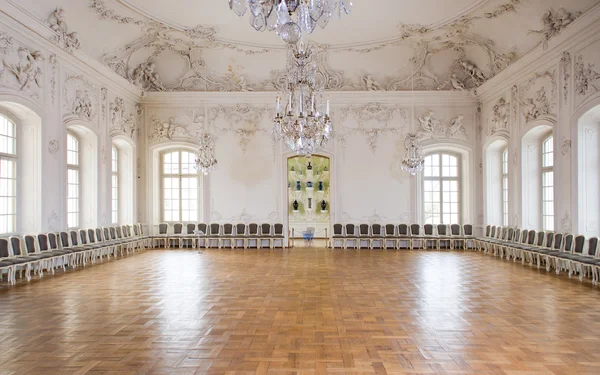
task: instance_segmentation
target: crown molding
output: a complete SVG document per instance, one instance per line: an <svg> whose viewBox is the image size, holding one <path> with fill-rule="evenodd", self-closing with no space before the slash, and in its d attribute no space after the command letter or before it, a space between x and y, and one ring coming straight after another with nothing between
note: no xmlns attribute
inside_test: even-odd
<svg viewBox="0 0 600 375"><path fill-rule="evenodd" d="M557 65L564 51L573 51L581 48L582 45L589 45L600 38L600 3L594 6L588 11L574 21L565 31L548 41L546 48L543 43L516 61L509 65L506 69L487 81L476 90L478 96L482 102L486 102L498 97L509 91L512 86L528 79L530 75L545 69L553 65Z"/></svg>
<svg viewBox="0 0 600 375"><path fill-rule="evenodd" d="M53 43L49 39L55 34L46 24L12 0L0 0L0 26L5 26L9 34L18 39L22 38L27 40L27 44L56 55L61 64L77 70L86 75L89 79L118 92L132 101L139 101L142 95L142 91L114 72L108 67L80 50L69 53Z"/></svg>

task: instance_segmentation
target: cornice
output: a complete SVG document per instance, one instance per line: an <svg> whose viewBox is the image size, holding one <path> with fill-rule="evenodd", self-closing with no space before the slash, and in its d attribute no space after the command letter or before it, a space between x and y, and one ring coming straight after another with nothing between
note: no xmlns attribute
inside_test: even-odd
<svg viewBox="0 0 600 375"><path fill-rule="evenodd" d="M51 42L49 39L53 34L52 30L40 20L32 14L10 0L0 0L0 25L7 26L9 34L15 37L21 37L27 40L27 44L46 51L50 54L55 54L61 63L68 66L72 69L75 69L88 76L89 79L96 81L101 85L119 92L130 100L138 102L142 95L141 90L131 84L125 79L114 73L111 69L80 50L69 53Z"/></svg>
<svg viewBox="0 0 600 375"><path fill-rule="evenodd" d="M563 32L549 41L546 48L541 44L533 50L511 64L504 70L486 82L477 89L477 95L482 102L486 102L494 99L509 91L512 86L528 79L531 74L558 64L564 51L570 51L578 49L581 44L590 44L590 38L600 39L600 2L577 19Z"/></svg>

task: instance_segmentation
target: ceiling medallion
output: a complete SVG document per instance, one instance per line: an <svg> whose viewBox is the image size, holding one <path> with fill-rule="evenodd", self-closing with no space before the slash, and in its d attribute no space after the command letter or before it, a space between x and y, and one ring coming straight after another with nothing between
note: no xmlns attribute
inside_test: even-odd
<svg viewBox="0 0 600 375"><path fill-rule="evenodd" d="M340 19L343 13L349 14L353 4L348 0L228 0L229 6L239 17L244 16L249 7L250 10L250 24L258 31L275 31L283 41L289 44L295 44L299 42L303 32L311 34L317 25L324 29L336 13Z"/></svg>

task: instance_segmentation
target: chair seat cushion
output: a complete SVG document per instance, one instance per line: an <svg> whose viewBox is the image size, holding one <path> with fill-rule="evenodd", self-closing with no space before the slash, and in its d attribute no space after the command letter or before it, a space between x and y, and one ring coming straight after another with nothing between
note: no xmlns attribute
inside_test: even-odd
<svg viewBox="0 0 600 375"><path fill-rule="evenodd" d="M12 265L19 264L27 263L28 261L22 258L6 258L1 261L0 262L0 266L4 267L4 266L8 265Z"/></svg>

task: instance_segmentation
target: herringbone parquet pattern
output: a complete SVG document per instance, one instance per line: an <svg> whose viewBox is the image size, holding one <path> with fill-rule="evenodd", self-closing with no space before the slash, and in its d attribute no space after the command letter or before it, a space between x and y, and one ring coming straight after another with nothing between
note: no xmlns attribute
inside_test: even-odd
<svg viewBox="0 0 600 375"><path fill-rule="evenodd" d="M287 250L209 250L199 254L195 251L148 251L140 255L78 271L46 277L43 281L0 290L0 374L565 374L600 374L600 291L590 285L476 253L411 252L405 251L348 251L316 249Z"/></svg>

